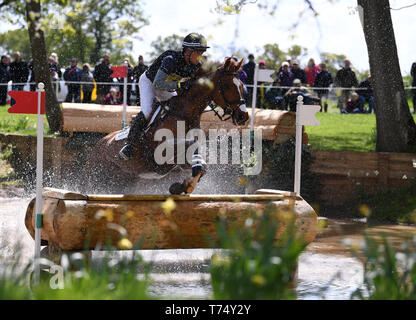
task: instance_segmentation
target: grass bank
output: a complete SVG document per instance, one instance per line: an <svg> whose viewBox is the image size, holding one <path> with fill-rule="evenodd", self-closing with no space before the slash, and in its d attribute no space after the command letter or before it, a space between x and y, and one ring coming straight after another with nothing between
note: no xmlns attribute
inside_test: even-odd
<svg viewBox="0 0 416 320"><path fill-rule="evenodd" d="M305 130L309 137L309 142L313 150L326 150L347 151L370 152L374 152L376 147L376 118L374 113L370 114L341 114L336 106L336 103L332 102L329 106L327 113L321 112L317 113L317 118L320 122L320 126L306 126ZM416 114L412 114L415 121L416 121ZM412 105L409 99L409 106Z"/></svg>
<svg viewBox="0 0 416 320"><path fill-rule="evenodd" d="M19 133L17 134L36 136L37 132L37 115L33 114L11 114L7 112L9 106L7 105L5 106L0 106L0 132L5 133ZM45 115L44 118L44 134L47 136L53 136L49 134L49 126Z"/></svg>

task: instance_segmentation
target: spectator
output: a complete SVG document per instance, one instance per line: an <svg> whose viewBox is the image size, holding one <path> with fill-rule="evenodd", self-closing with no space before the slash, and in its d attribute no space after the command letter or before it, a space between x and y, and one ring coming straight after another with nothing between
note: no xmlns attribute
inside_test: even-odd
<svg viewBox="0 0 416 320"><path fill-rule="evenodd" d="M371 75L369 72L367 79L361 82L358 86L358 88L362 88L366 90L360 90L358 91L361 104L363 108L367 101L369 105L369 109L365 112L371 114L374 108L374 98L372 86L371 81ZM364 108L363 110L364 113Z"/></svg>
<svg viewBox="0 0 416 320"><path fill-rule="evenodd" d="M288 91L286 92L284 96L286 105L288 105L290 111L296 112L297 100L297 98L300 94L303 98L303 103L307 105L315 104L320 102L319 98L314 96L313 96L312 92L309 92L307 88L303 86L302 87L301 80L299 79L294 79L293 83L293 87Z"/></svg>
<svg viewBox="0 0 416 320"><path fill-rule="evenodd" d="M104 104L109 105L119 105L120 103L120 101L117 94L117 90L115 88L111 88L109 92L106 96L104 102Z"/></svg>
<svg viewBox="0 0 416 320"><path fill-rule="evenodd" d="M293 73L294 79L298 79L300 80L302 84L306 84L306 75L304 70L300 68L299 63L297 60L294 60L292 64L291 72Z"/></svg>
<svg viewBox="0 0 416 320"><path fill-rule="evenodd" d="M143 56L140 55L138 60L139 62L139 64L133 68L133 75L136 85L136 105L139 105L140 103L140 92L138 84L139 84L139 79L142 74L148 69L148 66L144 64Z"/></svg>
<svg viewBox="0 0 416 320"><path fill-rule="evenodd" d="M310 58L309 62L307 67L305 67L306 80L306 84L311 87L314 86L314 82L317 74L321 71L321 69L317 64L316 66L313 58Z"/></svg>
<svg viewBox="0 0 416 320"><path fill-rule="evenodd" d="M71 66L66 69L64 73L64 80L70 82L79 82L80 80L81 71L82 71L77 65L77 59L72 57L71 62ZM65 102L70 102L74 101L76 103L80 103L81 101L81 85L76 83L69 83L68 86L68 93L66 97Z"/></svg>
<svg viewBox="0 0 416 320"><path fill-rule="evenodd" d="M113 82L111 76L114 71L111 69L110 60L110 55L103 55L102 62L98 64L95 68L93 75L96 82L109 83ZM97 103L102 104L105 102L105 99L111 87L111 84L97 84Z"/></svg>
<svg viewBox="0 0 416 320"><path fill-rule="evenodd" d="M249 61L245 64L243 65L243 69L247 75L247 79L245 83L247 86L248 84L247 93L247 97L246 101L248 106L251 106L252 100L253 91L254 79L254 73L256 64L254 60L254 55L249 53L248 58Z"/></svg>
<svg viewBox="0 0 416 320"><path fill-rule="evenodd" d="M351 95L351 98L348 99L345 106L341 112L342 113L348 114L351 113L362 113L362 109L363 110L359 95L355 92L354 91Z"/></svg>
<svg viewBox="0 0 416 320"><path fill-rule="evenodd" d="M412 65L411 69L412 83L412 87L416 87L416 63L415 61ZM412 102L413 100L413 106L414 110L413 113L416 114L416 88L412 89L413 97Z"/></svg>
<svg viewBox="0 0 416 320"><path fill-rule="evenodd" d="M62 79L62 73L60 64L56 61L57 56L53 56L51 55L48 59L49 65L49 69L52 73L54 70L57 74L59 79Z"/></svg>
<svg viewBox="0 0 416 320"><path fill-rule="evenodd" d="M288 87L283 89L283 94L285 94L293 84L294 76L292 72L290 71L288 62L283 62L282 66L282 70L278 75L278 79L282 87Z"/></svg>
<svg viewBox="0 0 416 320"><path fill-rule="evenodd" d="M90 70L90 66L87 62L83 66L82 71L80 75L80 81L83 82L82 87L83 96L82 103L90 103L92 102L91 98L94 87L93 78L92 72L91 74Z"/></svg>
<svg viewBox="0 0 416 320"><path fill-rule="evenodd" d="M127 70L128 68L127 75L127 105L130 105L130 100L132 88L133 78L134 80L133 71L134 67L133 66L130 62L129 58L125 58L124 61L127 61ZM119 91L121 95L121 101L123 101L123 97L124 89L123 90L124 85L120 85L119 87ZM118 78L118 80L120 83L124 83L124 78Z"/></svg>
<svg viewBox="0 0 416 320"><path fill-rule="evenodd" d="M274 109L285 110L286 108L284 101L282 88L280 88L280 83L279 79L276 79L271 86L267 87L265 91L265 95L264 99L265 101L264 105L266 109Z"/></svg>
<svg viewBox="0 0 416 320"><path fill-rule="evenodd" d="M285 62L287 62L289 65L289 69L293 68L292 67L292 60L291 56L287 56ZM279 74L282 70L283 72L283 63L279 68L278 72Z"/></svg>
<svg viewBox="0 0 416 320"><path fill-rule="evenodd" d="M260 81L258 82L257 95L257 100L256 105L261 108L264 108L265 106L265 82ZM259 61L259 69L266 69L266 65L265 61L261 60L263 61Z"/></svg>
<svg viewBox="0 0 416 320"><path fill-rule="evenodd" d="M18 91L22 91L28 79L29 74L29 70L27 62L21 59L20 51L19 53L18 51L14 53L14 60L10 65L10 76L13 83L12 89ZM16 85L14 83L24 83Z"/></svg>
<svg viewBox="0 0 416 320"><path fill-rule="evenodd" d="M343 88L347 88L356 87L358 83L355 73L351 68L351 64L349 59L344 59L344 67L339 70L336 75L334 81L336 86ZM338 107L341 111L345 109L345 105L348 99L350 94L350 90L346 90L342 89L339 98L338 103Z"/></svg>
<svg viewBox="0 0 416 320"><path fill-rule="evenodd" d="M53 57L53 58L58 65L59 63L59 59L57 53L54 52L49 56Z"/></svg>
<svg viewBox="0 0 416 320"><path fill-rule="evenodd" d="M4 56L1 56L0 65L0 104L1 106L6 105L7 101L7 96L8 88L7 84L10 80L10 76L9 65L8 57L6 55L2 55Z"/></svg>
<svg viewBox="0 0 416 320"><path fill-rule="evenodd" d="M54 92L56 93L60 92L60 88L58 75L56 71L50 70L51 81L53 86ZM33 91L35 91L34 89Z"/></svg>
<svg viewBox="0 0 416 320"><path fill-rule="evenodd" d="M325 63L322 63L320 67L321 67L321 71L316 75L313 86L319 88L328 88L333 82L332 75L327 71L327 67ZM324 110L326 113L328 109L328 94L329 90L327 89L316 89L317 94L320 99L321 110L320 111Z"/></svg>

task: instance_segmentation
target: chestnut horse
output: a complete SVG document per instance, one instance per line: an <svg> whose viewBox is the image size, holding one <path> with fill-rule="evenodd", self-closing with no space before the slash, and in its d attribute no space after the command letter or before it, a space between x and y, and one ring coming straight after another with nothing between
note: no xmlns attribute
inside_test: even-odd
<svg viewBox="0 0 416 320"><path fill-rule="evenodd" d="M244 60L237 62L230 58L226 58L225 62L213 71L207 72L201 71L195 76L191 88L161 104L154 110L146 132L146 142L141 145L130 161L122 160L118 158L119 151L123 146L128 133L129 127L109 134L103 138L96 144L85 165L80 182L80 189L85 192L126 193L141 179L159 179L170 173L174 168L187 169L192 169L192 177L186 179L181 183L173 183L168 190L173 194L191 193L199 180L205 172L206 166L204 159L198 154L198 140L179 138L178 133L178 122L181 121L185 128L185 133L192 129L200 128L200 122L201 116L207 106L213 102L224 110L221 116L212 106L212 110L222 120L232 119L233 125L243 125L249 118L243 95L243 85L237 76ZM162 142L157 139L159 129L169 129L173 134L171 141L175 148L174 159L162 164L155 159L156 155L155 151ZM184 153L189 157L188 151L192 146L192 159L184 163L177 161L179 156L183 157ZM182 155L177 147L182 142ZM228 118L224 119L227 114Z"/></svg>

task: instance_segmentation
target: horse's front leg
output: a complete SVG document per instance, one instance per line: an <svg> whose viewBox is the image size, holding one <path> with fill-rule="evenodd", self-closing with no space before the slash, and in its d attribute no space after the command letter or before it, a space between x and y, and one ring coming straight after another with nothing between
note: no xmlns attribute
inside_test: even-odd
<svg viewBox="0 0 416 320"><path fill-rule="evenodd" d="M192 166L192 177L186 179L181 183L174 183L170 186L169 190L171 194L176 194L176 195L184 193L189 194L193 192L202 176L206 173L206 163L202 155L199 153L198 142L195 142L190 146L197 147L195 151L192 155L191 168Z"/></svg>

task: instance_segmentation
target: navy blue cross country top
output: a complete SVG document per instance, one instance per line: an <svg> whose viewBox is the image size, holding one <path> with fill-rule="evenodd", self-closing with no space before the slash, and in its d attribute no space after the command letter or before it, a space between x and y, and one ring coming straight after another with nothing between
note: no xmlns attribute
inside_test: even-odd
<svg viewBox="0 0 416 320"><path fill-rule="evenodd" d="M167 75L166 82L176 82L184 78L191 77L201 66L201 62L196 65L192 65L188 66L184 58L182 51L178 51L168 50L161 54L151 65L146 72L146 76L150 81L154 82L157 73L159 69Z"/></svg>

